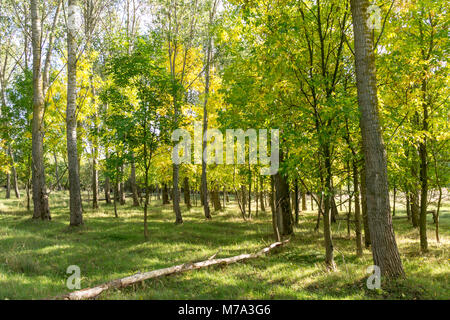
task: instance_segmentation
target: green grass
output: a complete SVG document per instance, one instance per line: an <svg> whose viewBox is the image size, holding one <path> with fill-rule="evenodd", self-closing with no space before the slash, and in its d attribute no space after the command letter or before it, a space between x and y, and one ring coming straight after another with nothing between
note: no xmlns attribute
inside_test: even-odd
<svg viewBox="0 0 450 320"><path fill-rule="evenodd" d="M212 221L206 221L199 206L188 211L183 207L184 225L174 225L174 216L171 206L163 206L157 201L152 201L149 213L150 242L143 242L143 209L131 207L131 200L124 206L119 206L119 218L114 218L113 207L104 205L94 211L85 203L85 226L78 228L69 228L68 193L54 193L50 196L52 217L52 222L32 221L31 216L25 209L24 200L10 200L0 199L0 299L38 299L47 298L68 292L66 285L66 270L69 265L80 265L82 278L81 283L82 289L120 277L183 263L203 260L218 252L217 258L253 252L273 242L270 214L262 214L250 221L242 221L236 207L230 205L224 212L214 213ZM363 258L355 258L354 232L348 240L344 220L333 225L335 256L338 272L326 273L323 265L324 253L322 232L313 232L316 212L303 212L290 243L265 257L231 265L207 268L147 281L121 290L112 290L101 295L99 299L450 299L449 283L450 207L447 202L441 212L441 243L437 244L434 238L434 226L429 216L428 233L430 251L425 256L419 253L418 230L412 228L405 219L394 220L396 235L407 278L399 281L382 281L382 289L373 291L366 288L366 268L372 264L371 252L365 249ZM397 217L405 213L398 210Z"/></svg>

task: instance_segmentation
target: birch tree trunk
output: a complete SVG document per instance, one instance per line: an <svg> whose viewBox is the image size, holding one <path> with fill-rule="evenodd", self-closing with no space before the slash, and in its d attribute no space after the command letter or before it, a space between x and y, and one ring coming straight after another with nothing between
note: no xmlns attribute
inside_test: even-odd
<svg viewBox="0 0 450 320"><path fill-rule="evenodd" d="M77 111L76 98L77 94L76 90L77 84L76 76L77 62L77 47L75 38L77 31L74 25L69 22L67 32L67 40L68 54L67 71L68 75L67 94L66 124L67 128L67 146L68 162L69 182L70 204L70 226L78 226L83 224L79 172L77 142L77 121L76 117ZM74 8L76 8L77 0L69 0L69 21L71 16L75 14Z"/></svg>
<svg viewBox="0 0 450 320"><path fill-rule="evenodd" d="M43 85L41 67L41 47L42 43L41 39L42 33L40 16L38 12L38 7L37 0L31 0L30 6L32 25L32 41L33 63L33 109L32 132L32 179L33 205L34 203L33 219L51 220L51 218L46 187L43 154L43 128L44 102Z"/></svg>

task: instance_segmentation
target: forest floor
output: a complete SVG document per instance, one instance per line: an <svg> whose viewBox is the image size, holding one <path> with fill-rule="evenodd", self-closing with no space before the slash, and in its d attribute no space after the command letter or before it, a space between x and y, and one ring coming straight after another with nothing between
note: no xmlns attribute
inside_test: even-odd
<svg viewBox="0 0 450 320"><path fill-rule="evenodd" d="M211 222L204 219L201 207L194 207L189 211L183 206L184 225L174 225L174 216L171 205L162 206L159 201L153 200L149 212L150 241L143 242L143 208L132 208L130 198L125 206L119 206L119 218L114 218L113 207L103 204L95 211L85 202L85 225L80 228L69 228L68 192L51 193L50 199L52 222L32 221L31 214L26 211L25 200L5 200L3 191L0 203L0 299L35 299L50 298L70 291L66 286L68 265L78 265L81 270L81 287L85 288L139 272L143 272L189 262L205 260L219 251L217 258L255 252L273 242L270 212L261 213L250 221L243 222L236 206L230 203L224 211L214 213ZM370 290L366 288L367 269L372 263L371 251L365 250L362 258L355 257L355 241L353 229L349 239L345 220L333 224L333 234L337 272L325 273L324 264L323 232L314 232L316 213L311 211L302 212L295 234L287 245L264 257L230 265L196 270L152 280L120 290L113 290L102 294L99 299L450 299L449 275L450 271L450 203L446 202L441 210L440 229L441 244L436 243L431 214L428 220L428 232L429 254L419 254L419 234L406 219L394 219L395 232L407 278L399 281L382 280L381 289ZM396 216L404 216L406 212L398 210Z"/></svg>

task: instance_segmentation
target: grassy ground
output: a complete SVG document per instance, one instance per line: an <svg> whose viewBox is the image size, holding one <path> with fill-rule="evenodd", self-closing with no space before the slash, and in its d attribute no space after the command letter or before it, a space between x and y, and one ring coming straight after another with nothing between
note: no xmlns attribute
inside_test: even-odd
<svg viewBox="0 0 450 320"><path fill-rule="evenodd" d="M188 212L183 206L184 225L173 225L174 217L170 206L163 206L155 199L151 204L149 229L151 238L149 242L143 242L142 209L131 208L129 199L127 205L119 207L119 218L114 218L112 206L101 205L99 210L94 211L85 203L85 226L81 228L69 228L68 193L51 194L52 222L31 221L31 214L26 212L23 200L10 200L0 199L0 299L40 299L66 293L66 270L69 265L80 265L82 275L81 286L85 288L119 277L188 262L204 260L219 251L218 258L253 252L271 243L273 239L269 214L261 214L251 221L243 222L234 206L229 206L225 211L213 214L213 221L205 221L200 207L195 207ZM371 252L365 249L363 258L355 258L354 233L348 240L345 221L333 225L335 252L335 257L339 270L333 273L326 273L323 266L324 254L322 233L313 231L316 213L303 212L291 243L266 257L223 267L213 267L149 281L121 290L110 291L101 295L100 299L450 299L449 273L450 223L450 206L447 202L441 213L441 243L437 244L434 237L434 226L429 216L428 233L430 252L425 255L419 254L418 230L412 228L406 219L394 219L396 235L407 278L399 281L382 281L382 289L370 290L366 288L366 268L372 264ZM396 216L402 216L405 212L399 211Z"/></svg>

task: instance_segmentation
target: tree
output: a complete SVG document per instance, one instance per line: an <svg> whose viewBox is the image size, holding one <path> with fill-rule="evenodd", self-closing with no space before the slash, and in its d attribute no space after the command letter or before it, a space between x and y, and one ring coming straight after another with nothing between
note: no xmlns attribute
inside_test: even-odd
<svg viewBox="0 0 450 320"><path fill-rule="evenodd" d="M161 42L157 33L152 33L151 39L141 38L137 39L134 49L122 55L115 56L108 64L108 73L112 76L113 84L103 95L103 100L111 106L110 115L108 121L111 128L118 133L113 136L124 142L126 153L121 159L136 161L141 166L144 177L144 183L143 187L145 191L144 210L144 239L149 240L148 223L148 209L150 193L150 177L153 158L159 146L168 140L167 133L168 119L166 115L172 83L169 75L162 65L166 57L161 50Z"/></svg>
<svg viewBox="0 0 450 320"><path fill-rule="evenodd" d="M43 146L43 124L45 96L48 85L48 72L50 65L50 60L52 48L52 42L54 29L58 18L60 2L54 15L54 20L46 58L44 64L44 70L41 69L42 27L37 0L31 0L30 4L32 28L33 75L33 114L32 137L32 157L33 163L32 167L33 197L34 210L33 217L35 219L50 220L51 218L45 180Z"/></svg>
<svg viewBox="0 0 450 320"><path fill-rule="evenodd" d="M373 49L373 40L367 23L368 17L367 9L369 4L368 0L351 0L351 7L353 20L355 55L356 80L358 96L358 103L361 115L361 126L362 140L365 158L366 192L368 219L374 264L379 266L383 275L395 278L405 275L398 250L392 225L387 176L387 168L385 151L379 121L376 80L375 61Z"/></svg>

